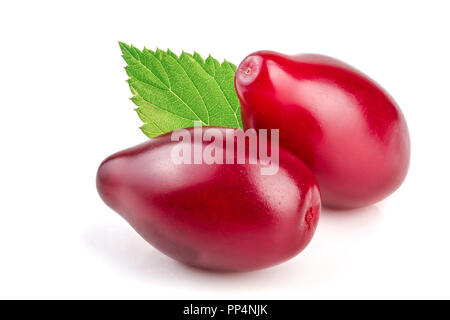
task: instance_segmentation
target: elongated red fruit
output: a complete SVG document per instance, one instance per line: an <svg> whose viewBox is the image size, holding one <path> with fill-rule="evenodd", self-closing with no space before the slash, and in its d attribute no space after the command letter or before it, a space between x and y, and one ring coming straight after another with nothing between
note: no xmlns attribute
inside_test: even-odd
<svg viewBox="0 0 450 320"><path fill-rule="evenodd" d="M410 143L408 129L403 115L393 98L379 85L351 66L330 57L310 54L290 56L268 51L262 51L251 54L242 61L236 73L235 84L240 101L244 128L280 128L280 144L293 152L306 163L313 172L320 186L323 204L338 208L353 208L368 205L381 200L396 190L404 180L408 170L410 154Z"/></svg>
<svg viewBox="0 0 450 320"><path fill-rule="evenodd" d="M167 255L184 263L207 269L240 271L257 269L280 263L296 255L310 242L317 224L321 205L318 186L310 170L295 156L283 149L279 149L279 169L274 175L261 175L262 162L251 164L251 156L247 151L244 164L236 164L237 152L234 152L234 164L176 164L172 159L173 147L182 143L193 151L198 147L205 148L210 142L187 141L173 142L170 133L107 157L98 169L97 180L98 192L105 203L120 214L148 242ZM224 143L219 148L224 157L236 145ZM225 128L215 128L220 132L224 132ZM194 135L193 129L189 129L190 134Z"/></svg>

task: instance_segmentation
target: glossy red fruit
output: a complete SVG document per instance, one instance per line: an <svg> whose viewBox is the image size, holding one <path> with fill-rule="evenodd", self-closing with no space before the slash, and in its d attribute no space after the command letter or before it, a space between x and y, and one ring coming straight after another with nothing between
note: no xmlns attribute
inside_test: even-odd
<svg viewBox="0 0 450 320"><path fill-rule="evenodd" d="M249 156L247 152L245 164L175 164L171 159L171 151L177 142L172 142L170 133L115 154L105 159L98 170L97 179L98 192L107 205L119 213L145 240L170 257L191 265L208 269L240 271L256 269L277 264L296 255L310 242L317 224L321 205L318 186L310 170L296 157L282 148L279 152L279 171L273 175L261 175L260 169L263 164L249 164ZM194 148L200 144L205 147L207 142L183 142ZM231 146L224 142L222 148L224 158Z"/></svg>
<svg viewBox="0 0 450 320"><path fill-rule="evenodd" d="M319 184L324 205L339 208L353 208L368 205L381 200L397 189L404 180L408 170L410 154L410 143L408 129L403 115L392 97L381 87L362 73L347 64L329 57L311 54L292 56L266 51L252 53L242 61L236 73L235 84L241 104L242 116L245 128L280 128L280 144L293 152L305 162L313 172Z"/></svg>

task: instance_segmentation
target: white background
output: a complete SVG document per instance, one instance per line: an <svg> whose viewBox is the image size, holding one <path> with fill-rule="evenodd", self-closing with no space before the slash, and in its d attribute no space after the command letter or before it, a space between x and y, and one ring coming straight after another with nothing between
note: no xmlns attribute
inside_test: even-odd
<svg viewBox="0 0 450 320"><path fill-rule="evenodd" d="M189 298L264 298L268 299L335 298L450 298L450 231L449 188L450 86L450 10L448 1L277 1L263 1L3 1L0 5L0 142L0 298ZM107 155L147 140L138 128L141 124L133 108L117 40L143 47L193 51L238 63L253 50L268 49L290 54L308 52L327 54L345 61L362 70L384 86L400 104L409 124L412 144L412 162L407 180L395 194L377 205L354 211L336 213L324 210L314 239L305 251L287 263L257 272L224 274L201 271L184 266L159 253L138 236L128 224L101 201L94 186L97 166Z"/></svg>

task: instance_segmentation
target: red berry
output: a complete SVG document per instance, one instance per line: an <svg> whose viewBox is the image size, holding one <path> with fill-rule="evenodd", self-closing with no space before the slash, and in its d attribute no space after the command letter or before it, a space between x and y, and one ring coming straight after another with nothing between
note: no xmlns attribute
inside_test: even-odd
<svg viewBox="0 0 450 320"><path fill-rule="evenodd" d="M166 134L134 147L115 154L103 161L97 173L97 188L104 202L120 214L148 242L168 256L188 264L208 269L241 271L262 268L283 262L303 250L310 241L317 225L321 205L318 186L310 170L296 157L283 149L279 149L279 169L274 175L261 175L262 163L250 164L250 157L247 151L245 164L181 164L175 164L170 155L177 142L171 141L171 134ZM221 148L224 155L234 146L223 143ZM193 151L199 142L183 142ZM200 142L204 148L210 142ZM224 133L225 128L215 128Z"/></svg>
<svg viewBox="0 0 450 320"><path fill-rule="evenodd" d="M326 56L309 54L289 56L273 52L262 51L251 54L242 61L236 73L235 84L240 101L244 128L270 128L280 129L280 144L294 153L307 164L314 174L320 186L324 204L335 208L351 208L365 206L381 200L396 190L404 180L408 170L410 154L410 143L408 129L403 115L392 97L376 83L360 72L347 64Z"/></svg>

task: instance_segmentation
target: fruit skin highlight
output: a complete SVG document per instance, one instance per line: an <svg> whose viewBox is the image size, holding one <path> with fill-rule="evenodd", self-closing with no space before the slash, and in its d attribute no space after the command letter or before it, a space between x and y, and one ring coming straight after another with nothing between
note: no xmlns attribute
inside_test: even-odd
<svg viewBox="0 0 450 320"><path fill-rule="evenodd" d="M104 202L128 221L133 228L147 241L163 253L186 264L214 270L235 271L244 271L262 268L280 263L294 256L304 249L310 241L317 226L321 204L318 186L310 170L296 157L284 149L279 149L279 171L274 175L260 175L261 164L249 164L247 151L245 164L175 164L171 159L171 150L177 142L172 142L170 133L117 153L104 160L97 172L97 189ZM223 155L229 147L224 142ZM205 148L210 142L201 142Z"/></svg>
<svg viewBox="0 0 450 320"><path fill-rule="evenodd" d="M313 172L320 186L324 205L337 208L354 208L369 205L382 200L397 189L405 179L409 167L410 151L410 142L408 130L403 114L391 96L375 82L356 69L338 60L326 56L311 54L289 56L269 51L260 51L247 56L238 67L235 78L235 85L241 104L241 112L244 128L255 128L280 129L280 144L294 153L305 162Z"/></svg>

